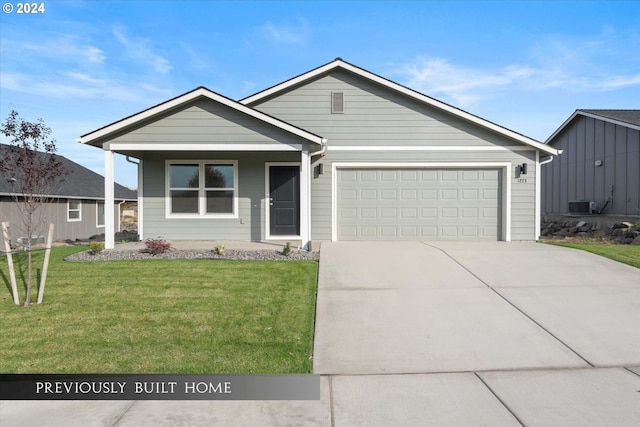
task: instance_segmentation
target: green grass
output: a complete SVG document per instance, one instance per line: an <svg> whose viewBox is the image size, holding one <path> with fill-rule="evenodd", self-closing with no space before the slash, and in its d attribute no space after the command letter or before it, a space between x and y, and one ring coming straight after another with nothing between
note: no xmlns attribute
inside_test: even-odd
<svg viewBox="0 0 640 427"><path fill-rule="evenodd" d="M310 373L318 262L221 261L217 260L147 260L76 263L62 261L63 257L86 248L63 247L53 249L43 304L24 307L15 306L11 296L6 257L0 257L0 282L6 285L1 288L0 313L2 324L0 344L0 373ZM26 263L26 256L13 256L21 270ZM34 264L40 269L43 256L39 253ZM18 282L23 299L25 287ZM34 287L32 300L36 299L37 291Z"/></svg>
<svg viewBox="0 0 640 427"><path fill-rule="evenodd" d="M583 250L615 260L635 267L640 268L640 245L623 245L610 243L605 241L585 240L586 241L563 242L548 242L557 245Z"/></svg>

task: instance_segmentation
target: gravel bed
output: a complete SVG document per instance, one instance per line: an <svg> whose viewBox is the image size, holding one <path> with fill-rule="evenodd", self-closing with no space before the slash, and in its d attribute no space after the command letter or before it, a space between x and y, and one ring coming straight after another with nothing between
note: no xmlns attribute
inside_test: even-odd
<svg viewBox="0 0 640 427"><path fill-rule="evenodd" d="M210 259L233 260L250 260L297 261L310 260L315 261L319 260L319 251L292 250L288 256L284 256L279 250L235 250L227 249L225 256L217 255L211 250L181 250L173 249L163 254L153 255L136 250L121 251L111 250L104 250L100 253L95 255L89 250L70 255L65 258L66 261L78 262L99 261L126 260L163 259Z"/></svg>

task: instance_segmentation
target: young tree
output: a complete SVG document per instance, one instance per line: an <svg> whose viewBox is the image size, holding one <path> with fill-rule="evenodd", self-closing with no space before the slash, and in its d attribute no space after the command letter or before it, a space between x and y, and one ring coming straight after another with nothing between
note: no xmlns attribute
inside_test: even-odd
<svg viewBox="0 0 640 427"><path fill-rule="evenodd" d="M55 155L56 149L55 140L51 139L51 129L46 127L42 119L34 123L21 119L16 111L12 110L0 129L0 133L9 139L10 145L2 147L0 155L0 175L11 183L13 196L20 214L22 222L22 230L26 236L25 248L28 257L27 274L27 288L25 306L31 305L31 292L33 279L32 258L32 236L41 234L50 220L48 205L53 201L52 196L66 175L64 166L60 159Z"/></svg>

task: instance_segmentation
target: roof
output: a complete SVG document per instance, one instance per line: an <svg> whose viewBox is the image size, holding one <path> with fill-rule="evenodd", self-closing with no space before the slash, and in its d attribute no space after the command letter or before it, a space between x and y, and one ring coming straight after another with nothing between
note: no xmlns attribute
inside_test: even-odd
<svg viewBox="0 0 640 427"><path fill-rule="evenodd" d="M204 98L217 102L256 119L264 122L318 144L322 144L325 140L320 136L288 123L233 100L210 90L203 86L197 88L159 104L137 113L81 136L77 141L81 143L100 147L103 142L110 136L127 128L133 127L143 121L157 116L170 110L181 106L200 98Z"/></svg>
<svg viewBox="0 0 640 427"><path fill-rule="evenodd" d="M56 155L63 165L68 174L57 192L58 193L50 196L68 198L104 200L104 177L60 155ZM137 193L121 185L116 183L114 190L116 199L133 201L137 200ZM10 177L4 176L0 176L0 195L11 195L15 194L11 184ZM4 156L4 151L11 149L11 146L6 144L0 144L0 153ZM45 155L43 152L38 154Z"/></svg>
<svg viewBox="0 0 640 427"><path fill-rule="evenodd" d="M640 130L640 110L635 109L578 109L547 139L546 143L549 143L578 116L589 117L627 127L633 129Z"/></svg>
<svg viewBox="0 0 640 427"><path fill-rule="evenodd" d="M423 103L485 128L548 154L557 155L558 151L538 141L472 114L385 78L345 61L339 57L332 61L315 69L292 78L241 100L241 104L254 105L263 100L271 98L300 85L336 70L343 70L354 74Z"/></svg>

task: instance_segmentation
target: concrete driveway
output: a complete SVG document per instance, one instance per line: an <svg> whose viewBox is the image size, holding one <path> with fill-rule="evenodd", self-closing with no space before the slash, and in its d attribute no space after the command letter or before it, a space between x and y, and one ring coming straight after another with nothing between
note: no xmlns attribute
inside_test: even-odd
<svg viewBox="0 0 640 427"><path fill-rule="evenodd" d="M314 361L314 372L325 374L418 373L551 368L570 368L640 364L640 270L584 252L534 243L502 243L342 242L323 245L320 271Z"/></svg>
<svg viewBox="0 0 640 427"><path fill-rule="evenodd" d="M581 251L534 243L388 242L339 242L322 246L314 355L314 372L330 376L334 425L620 425L639 426L640 414L640 270Z"/></svg>

